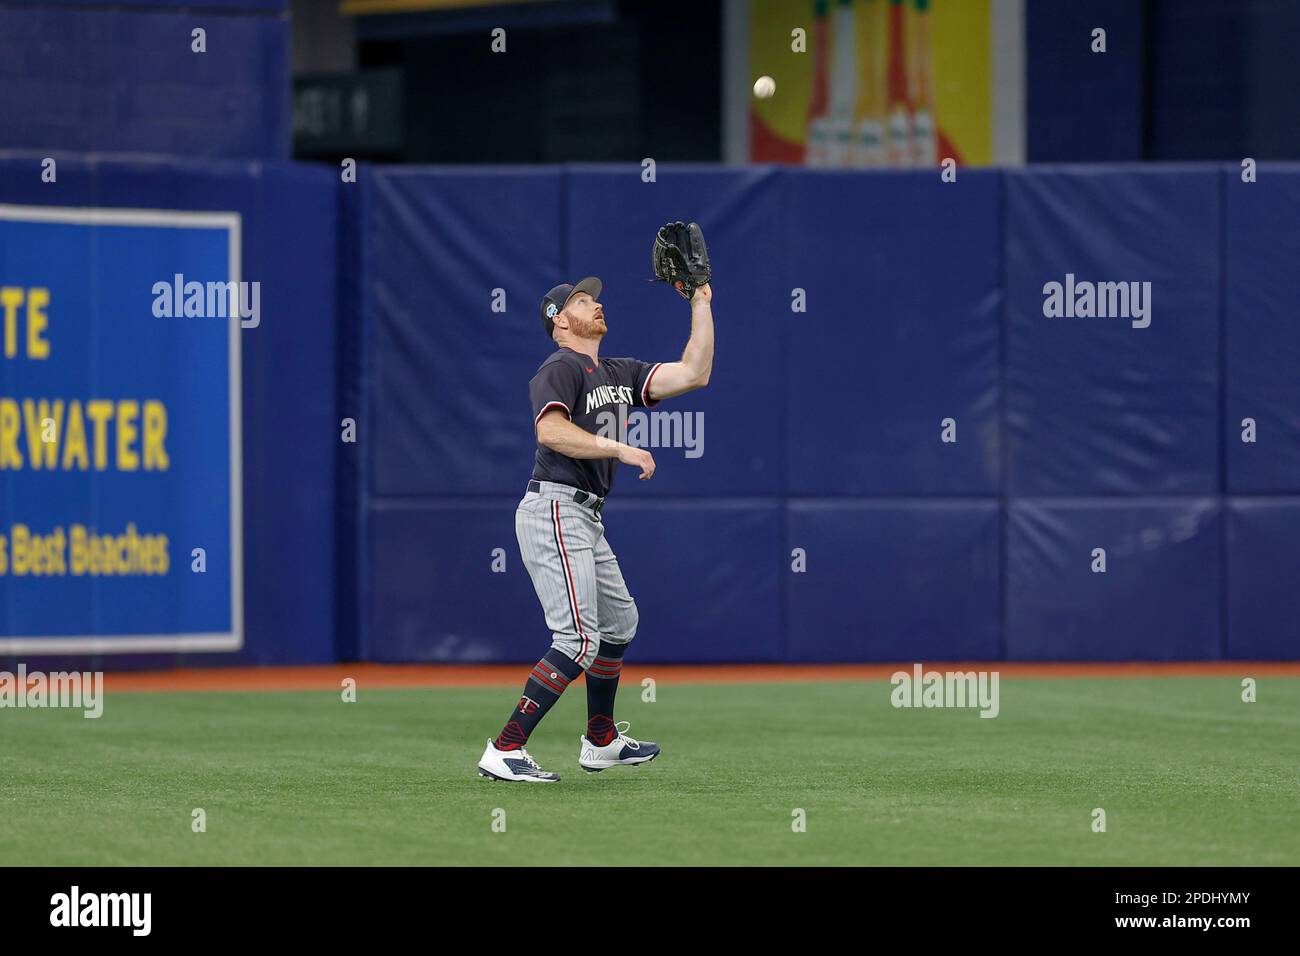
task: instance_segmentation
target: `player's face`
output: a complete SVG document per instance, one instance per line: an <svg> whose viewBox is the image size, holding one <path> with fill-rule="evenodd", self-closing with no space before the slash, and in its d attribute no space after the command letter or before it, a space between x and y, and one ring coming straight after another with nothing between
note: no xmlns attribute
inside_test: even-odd
<svg viewBox="0 0 1300 956"><path fill-rule="evenodd" d="M583 292L573 297L567 304L564 311L568 318L570 331L576 336L586 339L596 339L603 338L607 331L604 315L603 305L594 300L588 293Z"/></svg>

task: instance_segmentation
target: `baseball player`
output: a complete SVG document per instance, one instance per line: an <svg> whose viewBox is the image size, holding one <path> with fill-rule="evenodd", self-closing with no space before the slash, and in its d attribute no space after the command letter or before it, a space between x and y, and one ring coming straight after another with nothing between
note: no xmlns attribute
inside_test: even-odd
<svg viewBox="0 0 1300 956"><path fill-rule="evenodd" d="M588 708L587 731L580 737L579 764L587 772L651 761L661 752L658 744L629 737L627 721L614 723L614 704L624 653L637 631L638 611L605 533L602 511L618 462L636 467L642 480L651 479L657 467L650 452L597 434L602 413L622 422L624 407L652 407L662 400L706 386L711 374L714 338L707 254L697 224L672 223L659 232L654 253L656 271L690 301L692 330L680 362L648 363L632 358L600 358L600 344L608 330L598 277L553 287L541 301L542 327L558 348L542 364L529 385L537 442L534 470L516 513L516 538L552 635L551 647L532 669L517 704L495 740L489 740L478 766L480 774L500 781L556 783L560 776L543 770L523 747L537 726L572 681L585 671Z"/></svg>

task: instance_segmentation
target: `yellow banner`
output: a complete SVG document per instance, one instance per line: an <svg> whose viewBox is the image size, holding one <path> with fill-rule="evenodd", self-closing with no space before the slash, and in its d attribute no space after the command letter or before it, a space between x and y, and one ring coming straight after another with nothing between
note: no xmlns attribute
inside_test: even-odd
<svg viewBox="0 0 1300 956"><path fill-rule="evenodd" d="M750 156L753 161L796 163L829 167L933 166L949 156L961 164L989 164L992 160L994 115L992 93L992 0L751 0L750 79L766 75L775 79L775 91L765 98L755 94L750 109Z"/></svg>

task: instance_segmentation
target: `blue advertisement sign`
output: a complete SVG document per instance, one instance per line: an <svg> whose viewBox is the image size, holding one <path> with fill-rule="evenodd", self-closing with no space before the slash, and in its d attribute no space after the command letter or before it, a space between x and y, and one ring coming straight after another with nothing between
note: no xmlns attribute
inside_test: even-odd
<svg viewBox="0 0 1300 956"><path fill-rule="evenodd" d="M0 206L0 651L16 654L235 650L242 646L242 560L240 429L240 330L250 297L240 278L240 217L233 213Z"/></svg>

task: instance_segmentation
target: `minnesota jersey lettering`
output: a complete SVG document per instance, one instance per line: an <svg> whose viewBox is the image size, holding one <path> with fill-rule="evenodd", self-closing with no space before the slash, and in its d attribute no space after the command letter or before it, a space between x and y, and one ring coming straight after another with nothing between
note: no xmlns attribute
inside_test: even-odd
<svg viewBox="0 0 1300 956"><path fill-rule="evenodd" d="M617 403L628 405L633 404L633 396L630 386L600 386L587 394L585 411L589 413L608 404Z"/></svg>

